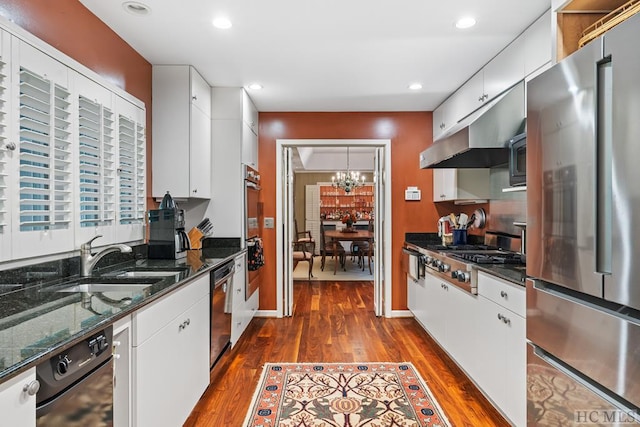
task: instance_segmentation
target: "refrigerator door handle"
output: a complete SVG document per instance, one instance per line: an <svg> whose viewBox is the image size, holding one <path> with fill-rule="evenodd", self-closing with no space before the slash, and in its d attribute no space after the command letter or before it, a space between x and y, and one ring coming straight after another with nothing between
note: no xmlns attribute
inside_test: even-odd
<svg viewBox="0 0 640 427"><path fill-rule="evenodd" d="M608 57L597 63L597 97L596 120L596 155L595 159L596 175L596 188L594 200L595 222L595 260L596 272L604 274L611 274L612 268L612 226L613 222L612 183L612 160L613 128L612 69L611 57Z"/></svg>

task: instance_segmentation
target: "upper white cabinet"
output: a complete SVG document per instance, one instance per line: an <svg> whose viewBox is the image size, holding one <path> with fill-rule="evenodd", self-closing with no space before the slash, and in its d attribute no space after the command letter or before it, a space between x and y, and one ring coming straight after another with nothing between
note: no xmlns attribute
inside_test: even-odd
<svg viewBox="0 0 640 427"><path fill-rule="evenodd" d="M450 201L459 201L482 200L489 199L490 194L489 169L486 168L482 169L433 169L433 202Z"/></svg>
<svg viewBox="0 0 640 427"><path fill-rule="evenodd" d="M522 48L525 53L525 76L528 76L546 64L552 62L552 50L551 11L549 10L530 26L524 34L524 39Z"/></svg>
<svg viewBox="0 0 640 427"><path fill-rule="evenodd" d="M258 111L247 93L243 88L221 88L213 87L212 111L213 127L224 128L229 128L225 131L230 137L233 132L235 138L227 142L229 150L239 150L241 163L246 164L258 170ZM214 136L214 144L216 143Z"/></svg>
<svg viewBox="0 0 640 427"><path fill-rule="evenodd" d="M191 65L154 65L152 82L153 98L153 143L152 158L153 174L152 193L154 197L162 197L168 190L174 198L202 198L207 199L211 197L211 89L208 84Z"/></svg>
<svg viewBox="0 0 640 427"><path fill-rule="evenodd" d="M483 67L470 77L461 87L433 111L433 139L437 140L447 135L447 131L455 124L523 79L550 61L552 53L550 11L548 11Z"/></svg>

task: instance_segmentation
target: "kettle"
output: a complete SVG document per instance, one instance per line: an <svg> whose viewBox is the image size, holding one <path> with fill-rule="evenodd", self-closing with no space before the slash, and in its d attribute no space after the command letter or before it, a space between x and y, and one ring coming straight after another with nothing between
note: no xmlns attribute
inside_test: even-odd
<svg viewBox="0 0 640 427"><path fill-rule="evenodd" d="M175 210L177 207L175 202L169 192L170 191L167 191L162 200L160 204L159 209L170 209Z"/></svg>

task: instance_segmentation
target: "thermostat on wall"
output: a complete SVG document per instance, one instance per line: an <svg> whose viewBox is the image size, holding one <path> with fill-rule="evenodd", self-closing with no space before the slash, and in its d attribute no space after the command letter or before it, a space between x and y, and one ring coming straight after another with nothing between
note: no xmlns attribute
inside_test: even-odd
<svg viewBox="0 0 640 427"><path fill-rule="evenodd" d="M405 200L421 200L421 190L418 189L418 187L408 187L405 191Z"/></svg>

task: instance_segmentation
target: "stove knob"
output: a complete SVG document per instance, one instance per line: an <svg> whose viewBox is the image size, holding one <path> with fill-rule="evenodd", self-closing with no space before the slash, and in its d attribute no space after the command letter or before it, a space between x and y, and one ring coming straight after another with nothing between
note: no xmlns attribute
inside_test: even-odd
<svg viewBox="0 0 640 427"><path fill-rule="evenodd" d="M459 270L454 270L456 271L451 271L451 276L454 280L455 279L458 277Z"/></svg>
<svg viewBox="0 0 640 427"><path fill-rule="evenodd" d="M425 254L424 259L424 263L427 264L431 264L433 258L430 256L426 256Z"/></svg>
<svg viewBox="0 0 640 427"><path fill-rule="evenodd" d="M434 266L438 268L442 265L442 262L441 261L437 259L433 259L432 264L431 262L432 266Z"/></svg>
<svg viewBox="0 0 640 427"><path fill-rule="evenodd" d="M466 282L470 281L470 274L467 272L459 271L458 276L458 281L461 282Z"/></svg>
<svg viewBox="0 0 640 427"><path fill-rule="evenodd" d="M66 354L65 356L58 361L56 368L56 370L59 375L63 375L67 373L68 371L69 365L71 361Z"/></svg>
<svg viewBox="0 0 640 427"><path fill-rule="evenodd" d="M448 272L450 269L450 265L442 263L440 263L439 267L438 267L440 272Z"/></svg>

